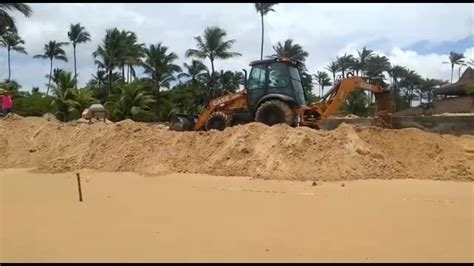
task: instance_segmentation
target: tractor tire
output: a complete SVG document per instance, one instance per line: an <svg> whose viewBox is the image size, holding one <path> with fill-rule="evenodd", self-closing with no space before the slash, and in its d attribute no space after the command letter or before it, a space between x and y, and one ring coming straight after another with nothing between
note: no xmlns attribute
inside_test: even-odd
<svg viewBox="0 0 474 266"><path fill-rule="evenodd" d="M223 130L227 127L229 127L231 123L228 115L222 112L217 111L217 112L212 113L206 122L205 127L206 131L213 129L222 131Z"/></svg>
<svg viewBox="0 0 474 266"><path fill-rule="evenodd" d="M276 124L285 123L288 125L293 126L295 122L295 114L288 104L282 101L278 100L270 100L261 104L258 109L256 113L255 118L256 122L259 122L271 126Z"/></svg>

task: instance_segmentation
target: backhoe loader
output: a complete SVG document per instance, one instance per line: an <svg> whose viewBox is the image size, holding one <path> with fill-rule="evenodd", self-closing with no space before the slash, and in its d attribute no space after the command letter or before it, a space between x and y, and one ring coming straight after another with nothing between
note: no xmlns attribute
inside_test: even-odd
<svg viewBox="0 0 474 266"><path fill-rule="evenodd" d="M319 102L309 103L303 85L300 72L301 62L286 58L275 58L250 62L251 70L247 80L247 70L243 69L245 76L244 90L212 99L199 115L175 114L170 123L170 130L181 131L221 130L233 125L257 121L270 126L281 123L285 123L291 126L306 126L317 129L319 124L339 110L348 95L355 90L366 90L374 93L376 100L375 120L377 125L387 127L391 126L390 115L394 109L391 90L379 79L354 76L350 73L348 77L338 80Z"/></svg>

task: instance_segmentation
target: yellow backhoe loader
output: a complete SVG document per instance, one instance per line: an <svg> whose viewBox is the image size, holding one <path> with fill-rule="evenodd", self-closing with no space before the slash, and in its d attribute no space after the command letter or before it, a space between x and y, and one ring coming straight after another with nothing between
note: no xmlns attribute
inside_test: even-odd
<svg viewBox="0 0 474 266"><path fill-rule="evenodd" d="M220 130L233 125L247 123L255 121L270 125L285 123L291 126L306 126L318 129L319 124L340 109L348 95L355 90L366 90L374 93L376 101L375 120L376 125L387 127L391 126L390 115L394 110L393 97L392 91L379 79L354 76L350 74L345 78L339 79L319 102L308 103L301 77L300 70L301 63L287 58L275 58L250 62L251 70L247 80L247 70L243 70L245 74L245 81L244 90L212 99L199 115L175 114L171 121L169 129L177 131L195 131L215 129Z"/></svg>

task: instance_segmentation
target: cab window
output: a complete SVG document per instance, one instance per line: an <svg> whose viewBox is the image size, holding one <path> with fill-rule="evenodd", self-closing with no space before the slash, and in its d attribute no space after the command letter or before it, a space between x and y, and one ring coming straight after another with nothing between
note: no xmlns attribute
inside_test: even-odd
<svg viewBox="0 0 474 266"><path fill-rule="evenodd" d="M299 70L295 67L290 67L289 70L293 87L297 95L299 104L303 104L306 103L305 98L305 94L303 88L302 82Z"/></svg>
<svg viewBox="0 0 474 266"><path fill-rule="evenodd" d="M250 74L249 81L249 89L252 90L263 89L264 87L266 75L266 67L264 66L254 66Z"/></svg>
<svg viewBox="0 0 474 266"><path fill-rule="evenodd" d="M288 69L286 65L281 63L277 63L269 66L269 88L283 88L288 86L289 84L288 74L287 69Z"/></svg>

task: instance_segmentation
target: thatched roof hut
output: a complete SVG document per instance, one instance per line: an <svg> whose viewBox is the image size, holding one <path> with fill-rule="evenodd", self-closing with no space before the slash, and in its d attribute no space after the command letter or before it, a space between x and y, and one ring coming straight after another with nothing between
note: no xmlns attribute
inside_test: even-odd
<svg viewBox="0 0 474 266"><path fill-rule="evenodd" d="M474 70L470 67L468 67L464 72L458 81L452 84L442 86L439 88L434 89L433 92L435 95L458 96L466 96L470 94L468 93L474 93Z"/></svg>

